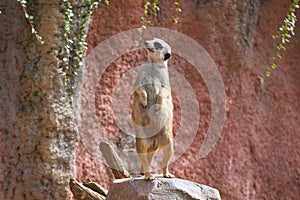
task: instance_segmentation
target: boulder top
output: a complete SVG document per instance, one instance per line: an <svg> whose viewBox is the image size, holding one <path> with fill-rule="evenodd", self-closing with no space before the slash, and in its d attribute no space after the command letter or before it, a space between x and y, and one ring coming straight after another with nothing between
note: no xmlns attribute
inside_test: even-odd
<svg viewBox="0 0 300 200"><path fill-rule="evenodd" d="M183 179L175 178L163 178L162 175L156 175L156 179L152 181L146 180L142 177L132 178L118 179L114 181L109 192L107 196L107 200L117 200L121 199L136 200L168 200L172 199L181 200L221 200L221 198L218 190L214 188Z"/></svg>

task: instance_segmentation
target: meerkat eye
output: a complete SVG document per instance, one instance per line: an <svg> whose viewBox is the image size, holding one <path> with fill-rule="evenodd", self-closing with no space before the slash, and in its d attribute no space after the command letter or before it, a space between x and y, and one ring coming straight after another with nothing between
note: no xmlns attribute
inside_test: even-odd
<svg viewBox="0 0 300 200"><path fill-rule="evenodd" d="M160 43L156 42L154 44L155 49L162 49L163 47Z"/></svg>
<svg viewBox="0 0 300 200"><path fill-rule="evenodd" d="M166 53L164 56L164 61L168 60L171 56L171 54L170 53Z"/></svg>

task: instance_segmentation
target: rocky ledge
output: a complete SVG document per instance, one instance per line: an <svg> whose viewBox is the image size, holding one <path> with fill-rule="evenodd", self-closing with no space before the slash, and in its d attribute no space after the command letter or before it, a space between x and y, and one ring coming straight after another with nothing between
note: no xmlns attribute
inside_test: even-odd
<svg viewBox="0 0 300 200"><path fill-rule="evenodd" d="M205 185L200 184L186 180L176 178L168 179L160 176L152 181L144 180L143 177L135 178L118 179L114 181L108 194L106 198L108 200L119 200L120 198L124 199L137 200L168 200L172 199L181 200L221 200L221 198L218 190Z"/></svg>

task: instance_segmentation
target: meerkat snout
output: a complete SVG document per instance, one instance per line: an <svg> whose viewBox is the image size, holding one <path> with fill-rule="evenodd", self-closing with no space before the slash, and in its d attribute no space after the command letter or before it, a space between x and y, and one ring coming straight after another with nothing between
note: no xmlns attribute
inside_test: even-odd
<svg viewBox="0 0 300 200"><path fill-rule="evenodd" d="M171 56L171 54L170 53L166 53L164 57L164 61L168 60Z"/></svg>

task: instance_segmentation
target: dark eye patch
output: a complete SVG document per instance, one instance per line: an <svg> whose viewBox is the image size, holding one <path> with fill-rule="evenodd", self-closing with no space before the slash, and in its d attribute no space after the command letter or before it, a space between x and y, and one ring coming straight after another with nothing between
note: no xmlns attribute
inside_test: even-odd
<svg viewBox="0 0 300 200"><path fill-rule="evenodd" d="M160 43L156 42L154 44L155 49L162 49L163 47Z"/></svg>

